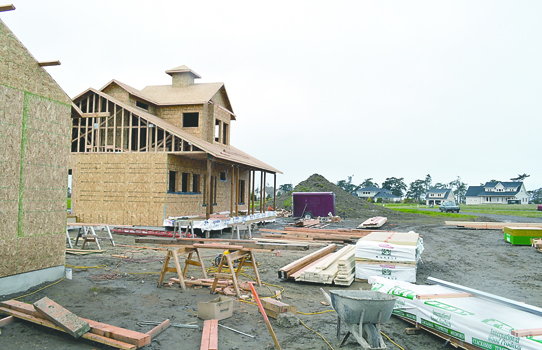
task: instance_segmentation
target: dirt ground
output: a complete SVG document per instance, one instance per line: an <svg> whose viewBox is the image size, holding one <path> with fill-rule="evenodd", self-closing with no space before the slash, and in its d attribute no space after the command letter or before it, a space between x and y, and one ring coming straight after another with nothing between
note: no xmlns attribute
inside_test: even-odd
<svg viewBox="0 0 542 350"><path fill-rule="evenodd" d="M65 279L54 285L18 300L33 303L46 295L79 316L137 331L148 332L153 326L138 326L137 321L152 321L161 322L168 318L174 323L203 325L203 321L197 318L197 301L210 301L217 296L210 294L208 288L190 289L182 294L180 287L157 288L158 275L166 252L110 246L104 242L105 254L79 256L67 255L66 263L75 266L72 280ZM440 220L429 218L413 219L409 217L405 220L391 219L384 229L406 232L412 230L423 235L425 250L418 268L417 283L423 285L429 276L541 307L542 276L540 261L542 255L530 246L513 246L503 241L503 232L496 230L471 230L448 227ZM318 288L339 289L345 287L293 282L279 280L277 272L279 268L319 248L311 247L309 251L281 251L280 257L275 253L256 253L256 260L261 263L259 270L263 281L269 285L257 288L260 297L270 296L280 287L284 288L284 302L295 306L304 313L316 313L330 309L320 303L324 300ZM18 321L1 328L0 349L111 349L106 346L82 339L75 339L66 334L26 322ZM233 317L219 321L224 325L255 336L250 338L219 327L219 349L274 349L273 341L256 306L235 301ZM284 329L272 318L271 324L283 349L331 349L315 331L329 342L334 349L339 349L336 334L336 316L333 311L309 316L298 314L299 318L311 331L301 324ZM411 325L393 316L382 328L383 332L404 349L420 350L455 349L442 339L425 332L418 335L407 335L404 330ZM170 327L142 349L200 349L201 330ZM135 236L115 235L115 243L135 245ZM346 220L328 227L357 227L361 220ZM214 250L205 250L203 256L208 267L219 252ZM266 228L282 228L291 219L278 219L276 223L267 224ZM2 301L35 291L45 284L22 293L0 297ZM342 349L361 349L352 337ZM349 289L368 288L367 284L356 282ZM193 267L188 274L199 277L202 273ZM126 254L130 259L114 258L111 254ZM387 349L400 349L386 339ZM230 234L224 234L221 238L228 238Z"/></svg>

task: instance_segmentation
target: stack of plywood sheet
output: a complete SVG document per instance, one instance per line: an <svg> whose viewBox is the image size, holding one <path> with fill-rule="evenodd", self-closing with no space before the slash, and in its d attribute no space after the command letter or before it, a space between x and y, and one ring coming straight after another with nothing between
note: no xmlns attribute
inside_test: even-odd
<svg viewBox="0 0 542 350"><path fill-rule="evenodd" d="M355 248L356 278L365 280L372 276L379 276L394 280L398 280L412 282L416 282L416 275L417 263L423 250L423 243L418 233L412 232L407 233L393 232L373 232L358 241Z"/></svg>
<svg viewBox="0 0 542 350"><path fill-rule="evenodd" d="M338 275L340 268L342 281L346 283L345 281L351 273L352 271L347 269L348 262L353 259L354 255L355 246L351 245L347 245L338 251L328 255L314 264L310 265L305 269L296 277L295 276L296 281L301 281L317 283L332 284ZM339 260L341 263L341 269L339 266Z"/></svg>
<svg viewBox="0 0 542 350"><path fill-rule="evenodd" d="M542 237L542 228L534 227L509 227L507 226L503 228L504 234L504 239L505 241L514 245L531 245L531 239L540 238Z"/></svg>

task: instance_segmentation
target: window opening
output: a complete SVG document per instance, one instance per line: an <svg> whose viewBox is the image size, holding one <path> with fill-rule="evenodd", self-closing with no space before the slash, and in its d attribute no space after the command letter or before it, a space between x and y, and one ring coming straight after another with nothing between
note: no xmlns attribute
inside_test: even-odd
<svg viewBox="0 0 542 350"><path fill-rule="evenodd" d="M223 144L228 144L227 140L227 136L228 124L224 123L223 124L223 135L222 140Z"/></svg>
<svg viewBox="0 0 542 350"><path fill-rule="evenodd" d="M169 171L169 185L168 192L172 193L176 192L176 172L174 171Z"/></svg>
<svg viewBox="0 0 542 350"><path fill-rule="evenodd" d="M193 174L192 177L192 192L197 193L201 192L200 191L200 175L198 174Z"/></svg>
<svg viewBox="0 0 542 350"><path fill-rule="evenodd" d="M188 173L182 173L182 187L181 192L185 193L189 192L189 182L190 174Z"/></svg>
<svg viewBox="0 0 542 350"><path fill-rule="evenodd" d="M189 113L183 113L183 127L198 127L199 125L199 113L197 112L191 112Z"/></svg>
<svg viewBox="0 0 542 350"><path fill-rule="evenodd" d="M216 142L219 142L220 138L220 123L222 123L218 120L215 120L215 127L214 138Z"/></svg>
<svg viewBox="0 0 542 350"><path fill-rule="evenodd" d="M226 172L220 172L220 181L227 181L227 179Z"/></svg>
<svg viewBox="0 0 542 350"><path fill-rule="evenodd" d="M139 101L136 101L136 106L143 109L147 110L149 109L149 105Z"/></svg>
<svg viewBox="0 0 542 350"><path fill-rule="evenodd" d="M239 199L238 197L239 203L244 203L245 201L245 180L239 180Z"/></svg>

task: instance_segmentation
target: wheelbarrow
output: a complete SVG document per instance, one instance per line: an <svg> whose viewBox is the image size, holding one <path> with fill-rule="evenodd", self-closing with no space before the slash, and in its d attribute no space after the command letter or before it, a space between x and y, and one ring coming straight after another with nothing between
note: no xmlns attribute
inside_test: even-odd
<svg viewBox="0 0 542 350"><path fill-rule="evenodd" d="M337 338L340 342L340 331L341 321L345 323L349 330L338 347L342 347L351 333L364 350L378 350L387 349L380 332L381 324L387 322L392 313L397 297L392 295L376 291L352 290L329 290L330 296L321 288L321 291L327 301L336 312L338 316L337 331Z"/></svg>

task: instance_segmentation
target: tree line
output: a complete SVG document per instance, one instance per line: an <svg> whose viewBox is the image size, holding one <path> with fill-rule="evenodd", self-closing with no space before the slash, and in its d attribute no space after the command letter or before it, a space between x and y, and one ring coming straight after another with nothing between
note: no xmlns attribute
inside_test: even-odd
<svg viewBox="0 0 542 350"><path fill-rule="evenodd" d="M462 182L459 176L454 180L447 183L438 182L434 184L431 175L427 174L424 179L418 179L412 182L407 186L403 177L389 177L380 185L371 178L366 179L358 185L355 185L352 181L352 176L348 176L346 180L340 180L335 184L348 192L353 194L360 189L373 186L379 188L390 190L393 195L403 198L403 197L417 201L420 201L432 188L441 189L449 189L453 190L457 202L461 203L465 201L468 184Z"/></svg>
<svg viewBox="0 0 542 350"><path fill-rule="evenodd" d="M408 185L404 182L404 178L390 177L386 178L384 182L380 185L371 178L366 179L358 185L354 184L352 181L353 176L347 176L347 179L337 181L336 185L345 191L354 194L360 189L373 186L379 188L390 190L392 194L402 198L410 199L416 201L421 201L426 196L430 189L451 189L454 193L455 199L457 203L465 203L468 184L462 181L458 175L456 179L449 182L438 182L433 184L433 180L430 174L427 174L424 179L418 179L413 181ZM530 203L537 204L542 204L542 188L526 192L530 195ZM294 189L292 184L283 184L277 189L282 193L290 192ZM509 180L513 181L522 181L530 175L524 174ZM487 182L500 182L502 181L493 179ZM481 186L486 183L480 183Z"/></svg>

